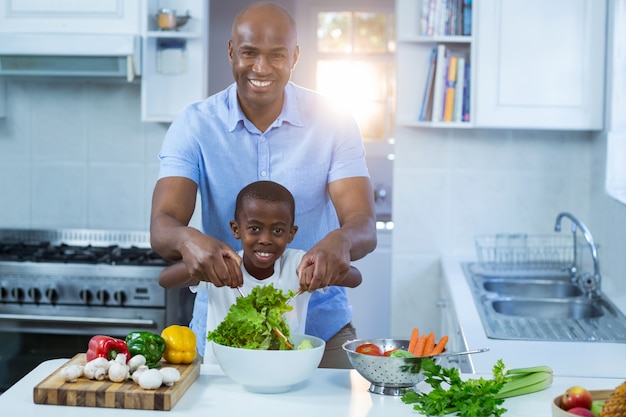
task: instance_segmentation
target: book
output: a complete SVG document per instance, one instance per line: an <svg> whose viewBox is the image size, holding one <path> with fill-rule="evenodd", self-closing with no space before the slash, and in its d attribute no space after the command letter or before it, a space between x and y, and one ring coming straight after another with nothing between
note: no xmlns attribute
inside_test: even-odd
<svg viewBox="0 0 626 417"><path fill-rule="evenodd" d="M463 13L462 11L463 18L463 24L462 35L466 36L470 36L472 31L472 0L464 0L463 5Z"/></svg>
<svg viewBox="0 0 626 417"><path fill-rule="evenodd" d="M463 97L464 97L463 104L463 111L462 109L463 117L463 122L470 122L470 62L468 61L465 65L465 79Z"/></svg>
<svg viewBox="0 0 626 417"><path fill-rule="evenodd" d="M433 47L430 54L429 59L429 65L423 97L419 118L420 121L427 121L431 120L432 116L433 85L435 73L437 54L437 48Z"/></svg>
<svg viewBox="0 0 626 417"><path fill-rule="evenodd" d="M431 0L421 0L420 23L420 36L427 36L428 34L429 17L430 9L430 4Z"/></svg>
<svg viewBox="0 0 626 417"><path fill-rule="evenodd" d="M448 60L448 65L446 81L445 91L444 114L443 119L445 122L449 122L453 121L454 106L455 100L455 95L457 75L457 70L458 56L450 56Z"/></svg>
<svg viewBox="0 0 626 417"><path fill-rule="evenodd" d="M446 68L445 64L446 60L446 46L440 43L437 47L437 64L435 69L435 73L433 97L432 118L433 123L442 121L443 115L443 107L446 76Z"/></svg>
<svg viewBox="0 0 626 417"><path fill-rule="evenodd" d="M465 75L465 59L462 55L458 59L457 67L456 88L456 94L454 106L454 110L453 121L458 122L462 121L462 114L464 97Z"/></svg>
<svg viewBox="0 0 626 417"><path fill-rule="evenodd" d="M429 0L429 7L427 29L427 36L434 36L435 32L435 25L437 5L437 0Z"/></svg>

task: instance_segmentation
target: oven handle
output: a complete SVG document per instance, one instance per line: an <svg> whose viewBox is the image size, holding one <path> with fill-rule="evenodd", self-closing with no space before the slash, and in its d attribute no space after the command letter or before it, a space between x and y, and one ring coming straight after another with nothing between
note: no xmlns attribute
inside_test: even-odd
<svg viewBox="0 0 626 417"><path fill-rule="evenodd" d="M127 325L149 327L153 327L157 324L154 320L134 319L95 318L89 317L56 316L28 315L26 314L0 314L0 320L13 320L25 322L35 322L63 323L86 324L95 324L118 325L122 326Z"/></svg>

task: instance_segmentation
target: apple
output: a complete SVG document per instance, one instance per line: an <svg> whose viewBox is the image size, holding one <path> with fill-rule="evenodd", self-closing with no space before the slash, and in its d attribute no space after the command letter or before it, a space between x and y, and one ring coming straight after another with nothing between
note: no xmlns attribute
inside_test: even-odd
<svg viewBox="0 0 626 417"><path fill-rule="evenodd" d="M595 417L599 417L601 411L604 404L604 401L598 400L594 400L592 403L592 404L590 409L593 414Z"/></svg>
<svg viewBox="0 0 626 417"><path fill-rule="evenodd" d="M590 392L584 388L580 386L572 386L566 390L561 399L561 408L567 411L573 408L578 407L584 408L590 410L593 401Z"/></svg>
<svg viewBox="0 0 626 417"><path fill-rule="evenodd" d="M568 413L579 416L586 417L594 417L594 415L589 409L581 407L574 407L567 410Z"/></svg>

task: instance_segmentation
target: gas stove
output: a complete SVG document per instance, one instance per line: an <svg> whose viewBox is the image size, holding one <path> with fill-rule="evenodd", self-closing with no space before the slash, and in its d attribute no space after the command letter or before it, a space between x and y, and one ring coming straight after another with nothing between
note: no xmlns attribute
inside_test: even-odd
<svg viewBox="0 0 626 417"><path fill-rule="evenodd" d="M150 249L148 232L126 232L99 230L65 229L58 230L0 229L0 331L14 331L18 329L37 332L73 334L95 334L122 335L134 330L152 330L157 331L177 321L178 292L164 290L158 283L158 275L168 262Z"/></svg>

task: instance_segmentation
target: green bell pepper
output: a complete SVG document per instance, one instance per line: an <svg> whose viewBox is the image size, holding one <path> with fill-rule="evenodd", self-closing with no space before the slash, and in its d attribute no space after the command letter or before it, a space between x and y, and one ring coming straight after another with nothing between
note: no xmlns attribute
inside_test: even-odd
<svg viewBox="0 0 626 417"><path fill-rule="evenodd" d="M150 368L155 368L161 359L166 346L165 341L160 335L145 331L136 331L128 334L125 340L131 357L141 353L146 359L146 365Z"/></svg>

